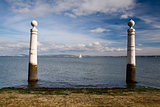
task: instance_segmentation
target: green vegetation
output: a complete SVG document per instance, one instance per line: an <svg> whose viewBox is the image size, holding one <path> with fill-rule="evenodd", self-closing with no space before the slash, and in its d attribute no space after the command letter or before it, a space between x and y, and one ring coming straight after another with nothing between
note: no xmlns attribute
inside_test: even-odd
<svg viewBox="0 0 160 107"><path fill-rule="evenodd" d="M113 89L94 89L90 88L78 89L71 89L63 88L65 89L61 88L43 88L31 89L25 88L27 89L21 88L2 88L4 89L0 89L0 93L10 93L14 92L22 94L37 94L52 95L68 95L74 93L92 94L96 94L99 95L103 94L114 95L125 95L125 92L135 92L139 93L144 92L160 92L160 89L148 88L126 88L122 89L124 88L120 89L122 88L118 89L120 88L115 89L117 88Z"/></svg>
<svg viewBox="0 0 160 107"><path fill-rule="evenodd" d="M29 70L32 71L37 71L37 65L32 65L34 64L29 63Z"/></svg>

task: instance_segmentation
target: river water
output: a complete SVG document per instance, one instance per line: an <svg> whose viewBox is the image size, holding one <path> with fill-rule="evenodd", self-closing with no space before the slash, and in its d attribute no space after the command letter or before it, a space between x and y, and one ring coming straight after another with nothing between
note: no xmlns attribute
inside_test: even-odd
<svg viewBox="0 0 160 107"><path fill-rule="evenodd" d="M38 59L38 77L39 81L37 83L31 84L28 83L28 57L12 56L1 56L0 59L0 88L9 87L20 87L24 88L29 87L37 87L60 88L124 88L128 87L128 86L125 81L126 77L126 57L85 57L81 58L75 57L67 57L43 56L39 56ZM136 57L136 74L137 82L139 82L135 85L138 87L147 87L160 88L160 57Z"/></svg>

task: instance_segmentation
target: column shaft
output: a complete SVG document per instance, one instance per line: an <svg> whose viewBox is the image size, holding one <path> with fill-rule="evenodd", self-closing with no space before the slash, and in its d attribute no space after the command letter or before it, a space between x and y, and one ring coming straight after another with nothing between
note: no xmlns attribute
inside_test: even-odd
<svg viewBox="0 0 160 107"><path fill-rule="evenodd" d="M132 20L131 19L128 23L128 24L130 27L128 30L128 36L127 51L127 60L126 75L126 82L129 83L136 83L136 70L135 55L135 29L133 28L134 24L134 21Z"/></svg>
<svg viewBox="0 0 160 107"><path fill-rule="evenodd" d="M35 26L37 25L37 22L32 21L32 23L31 23L33 27L30 31L31 31L30 41L29 56L29 65L28 76L28 80L29 82L36 81L38 80L37 73L37 31L38 31Z"/></svg>

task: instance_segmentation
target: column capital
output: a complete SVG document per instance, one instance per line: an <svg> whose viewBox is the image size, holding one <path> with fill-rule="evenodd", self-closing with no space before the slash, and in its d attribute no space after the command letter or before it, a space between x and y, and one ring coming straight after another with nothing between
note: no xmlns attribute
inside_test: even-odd
<svg viewBox="0 0 160 107"><path fill-rule="evenodd" d="M128 25L130 28L134 28L132 27L136 24L135 23L131 18L128 23Z"/></svg>
<svg viewBox="0 0 160 107"><path fill-rule="evenodd" d="M39 23L35 20L33 20L32 19L31 24L33 28L32 27L31 32L37 32L38 31L36 27L38 24Z"/></svg>
<svg viewBox="0 0 160 107"><path fill-rule="evenodd" d="M37 21L36 20L32 20L31 23L32 26L35 27L38 25Z"/></svg>

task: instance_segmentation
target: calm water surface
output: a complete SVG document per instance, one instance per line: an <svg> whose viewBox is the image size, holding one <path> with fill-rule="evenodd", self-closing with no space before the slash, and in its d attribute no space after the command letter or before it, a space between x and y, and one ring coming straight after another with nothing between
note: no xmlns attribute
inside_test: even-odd
<svg viewBox="0 0 160 107"><path fill-rule="evenodd" d="M28 78L28 57L8 57L4 56L6 57L0 57L0 88L9 87L29 87L33 86L38 87L61 88L114 88L116 87L123 88L127 87L125 80L126 78L126 57L84 57L80 59L75 57L38 57L38 75L39 81L35 84L28 84L27 80ZM160 88L160 57L137 57L136 60L136 72L137 82L136 87L142 86L147 87Z"/></svg>

